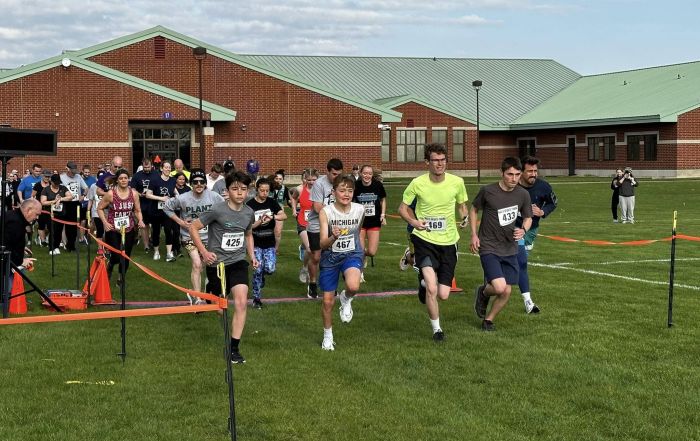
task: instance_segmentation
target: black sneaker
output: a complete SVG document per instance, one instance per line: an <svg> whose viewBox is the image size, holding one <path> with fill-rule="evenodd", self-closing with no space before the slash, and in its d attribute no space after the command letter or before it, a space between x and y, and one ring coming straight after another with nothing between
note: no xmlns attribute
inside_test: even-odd
<svg viewBox="0 0 700 441"><path fill-rule="evenodd" d="M263 305L262 301L258 298L254 298L252 304L253 308L258 309L262 309L263 307Z"/></svg>
<svg viewBox="0 0 700 441"><path fill-rule="evenodd" d="M418 292L418 296L420 303L425 304L426 302L426 289L424 285L424 282L421 278L419 282Z"/></svg>
<svg viewBox="0 0 700 441"><path fill-rule="evenodd" d="M486 315L486 313L489 301L489 297L484 294L485 285L481 285L475 288L475 297L474 310L477 316L483 320Z"/></svg>
<svg viewBox="0 0 700 441"><path fill-rule="evenodd" d="M439 329L433 333L433 340L436 342L443 342L445 339L445 335L443 331Z"/></svg>
<svg viewBox="0 0 700 441"><path fill-rule="evenodd" d="M482 331L488 332L492 332L496 330L495 326L493 322L489 320L483 320L482 323L481 327Z"/></svg>
<svg viewBox="0 0 700 441"><path fill-rule="evenodd" d="M232 364L242 364L246 362L246 361L242 355L236 350L231 352L231 358L230 360Z"/></svg>
<svg viewBox="0 0 700 441"><path fill-rule="evenodd" d="M316 299L318 298L317 285L315 284L309 284L307 287L307 297L311 299Z"/></svg>

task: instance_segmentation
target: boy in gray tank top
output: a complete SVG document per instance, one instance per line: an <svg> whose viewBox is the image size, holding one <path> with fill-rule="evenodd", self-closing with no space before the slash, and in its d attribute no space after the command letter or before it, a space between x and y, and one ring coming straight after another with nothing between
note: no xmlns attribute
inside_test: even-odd
<svg viewBox="0 0 700 441"><path fill-rule="evenodd" d="M192 222L190 229L191 238L206 264L206 274L209 281L207 291L213 294L221 295L221 281L217 272L218 263L223 263L225 285L234 298L235 310L231 326L231 363L246 363L239 351L239 344L245 324L249 280L247 254L251 261L253 267L257 268L259 264L254 256L252 230L254 226L254 210L243 204L251 182L250 177L239 171L226 176L225 181L229 199L212 206L211 210L205 212ZM199 231L208 226L208 240L206 246L202 241Z"/></svg>

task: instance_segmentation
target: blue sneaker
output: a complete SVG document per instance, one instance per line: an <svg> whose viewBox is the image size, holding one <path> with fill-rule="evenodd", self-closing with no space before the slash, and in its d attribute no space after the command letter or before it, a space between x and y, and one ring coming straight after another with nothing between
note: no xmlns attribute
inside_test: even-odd
<svg viewBox="0 0 700 441"><path fill-rule="evenodd" d="M299 260L303 262L304 260L305 251L304 247L300 244L298 248L299 252Z"/></svg>

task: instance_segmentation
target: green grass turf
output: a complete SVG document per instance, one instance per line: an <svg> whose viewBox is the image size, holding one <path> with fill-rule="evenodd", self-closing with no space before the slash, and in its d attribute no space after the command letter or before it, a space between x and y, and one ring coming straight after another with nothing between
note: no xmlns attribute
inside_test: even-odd
<svg viewBox="0 0 700 441"><path fill-rule="evenodd" d="M700 440L700 374L697 345L700 284L697 267L700 243L679 240L677 250L674 328L666 328L670 242L659 242L644 246L594 246L539 238L529 260L533 298L543 310L539 316L525 315L517 287L507 309L497 318L497 333L483 334L472 310L473 288L482 277L478 259L468 253L468 234L462 234L456 284L466 290L440 304L446 343L434 345L426 313L414 295L355 299L353 323L344 325L334 315L335 353L321 351L320 303L312 301L269 304L261 311L249 309L241 350L249 363L234 367L239 440ZM0 440L177 440L230 439L226 431L228 403L222 347L224 339L218 315L211 313L127 319L127 358L125 364L115 355L120 349L120 320L107 320L0 327L1 398L0 403ZM700 237L700 181L642 181L637 191L636 225L611 224L609 208L610 192L607 180L594 178L552 179L560 201L559 209L541 224L540 233L584 240L624 241L670 237L673 209L679 211L678 233ZM399 272L397 263L405 245L405 224L393 216L382 232L382 242L374 267L367 268L363 292L415 289L415 272ZM303 297L306 289L298 281L297 239L290 220L286 223L277 273L268 279L264 298ZM57 276L51 277L49 259L44 248L31 278L43 288L75 288L75 255L57 256ZM181 300L185 296L131 269L128 274L128 301ZM139 247L133 256L174 282L186 285L190 277L187 257L175 263L154 262ZM394 215L405 183L387 182L390 212ZM36 295L30 295L29 314L45 314ZM468 194L474 198L478 187L468 179Z"/></svg>

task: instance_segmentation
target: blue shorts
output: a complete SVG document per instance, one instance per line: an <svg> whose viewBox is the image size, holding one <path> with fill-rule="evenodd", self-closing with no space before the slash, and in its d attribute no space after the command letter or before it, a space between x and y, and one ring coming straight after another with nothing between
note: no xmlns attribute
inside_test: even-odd
<svg viewBox="0 0 700 441"><path fill-rule="evenodd" d="M498 256L494 254L486 254L480 256L481 264L483 269L486 282L490 283L493 279L504 278L509 286L518 284L518 268L517 255L509 256Z"/></svg>
<svg viewBox="0 0 700 441"><path fill-rule="evenodd" d="M318 284L322 292L334 292L337 288L340 275L350 268L356 268L361 272L364 265L362 257L355 254L351 254L331 266L322 267L321 265Z"/></svg>

